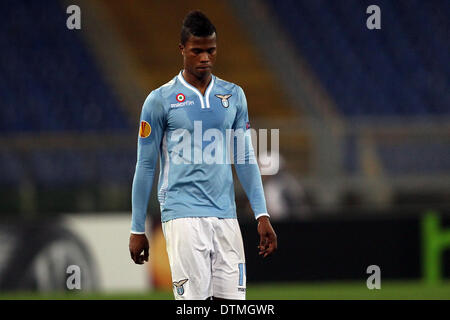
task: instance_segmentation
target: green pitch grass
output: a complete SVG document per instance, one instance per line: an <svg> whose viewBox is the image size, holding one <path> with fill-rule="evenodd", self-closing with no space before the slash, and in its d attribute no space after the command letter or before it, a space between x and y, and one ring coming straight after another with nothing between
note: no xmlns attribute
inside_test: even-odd
<svg viewBox="0 0 450 320"><path fill-rule="evenodd" d="M382 282L380 290L368 290L364 282L309 283L295 283L285 284L281 283L259 284L249 284L247 290L247 300L327 300L331 299L344 300L360 300L385 299L389 300L398 299L415 300L438 299L450 299L450 281L447 281L440 285L434 286L428 286L420 282L402 282L387 281ZM34 293L0 293L0 299L34 299L67 300L72 299L95 300L164 300L168 299L173 300L172 292L166 291L154 291L146 293L110 293L106 294L98 293L85 293L81 292L59 293L40 294Z"/></svg>

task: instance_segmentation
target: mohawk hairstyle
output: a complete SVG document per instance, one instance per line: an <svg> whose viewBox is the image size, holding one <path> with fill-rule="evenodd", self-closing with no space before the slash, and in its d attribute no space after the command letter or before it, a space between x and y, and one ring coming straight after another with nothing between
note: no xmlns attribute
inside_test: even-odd
<svg viewBox="0 0 450 320"><path fill-rule="evenodd" d="M199 37L207 37L215 33L216 29L215 27L204 13L198 10L195 10L188 13L184 19L181 31L181 44L185 45L191 35Z"/></svg>

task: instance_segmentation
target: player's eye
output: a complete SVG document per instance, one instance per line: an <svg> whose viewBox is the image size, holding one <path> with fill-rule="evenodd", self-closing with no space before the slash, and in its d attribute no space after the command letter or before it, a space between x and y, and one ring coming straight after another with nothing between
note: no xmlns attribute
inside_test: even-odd
<svg viewBox="0 0 450 320"><path fill-rule="evenodd" d="M214 54L216 50L216 48L210 48L212 49L208 49L208 53L210 54Z"/></svg>

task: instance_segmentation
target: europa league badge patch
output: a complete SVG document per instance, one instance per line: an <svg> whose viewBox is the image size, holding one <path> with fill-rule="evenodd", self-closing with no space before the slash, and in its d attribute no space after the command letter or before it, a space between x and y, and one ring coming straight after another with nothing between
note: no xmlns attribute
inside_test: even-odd
<svg viewBox="0 0 450 320"><path fill-rule="evenodd" d="M151 133L151 127L149 123L143 120L142 120L140 124L139 135L141 138L145 138L149 136Z"/></svg>

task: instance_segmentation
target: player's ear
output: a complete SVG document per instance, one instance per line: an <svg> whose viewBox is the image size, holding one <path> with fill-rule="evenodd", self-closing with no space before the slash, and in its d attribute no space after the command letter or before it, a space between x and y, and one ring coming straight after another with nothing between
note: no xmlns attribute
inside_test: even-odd
<svg viewBox="0 0 450 320"><path fill-rule="evenodd" d="M183 44L181 44L180 42L178 46L180 50L182 55L184 55L184 48L185 48Z"/></svg>

